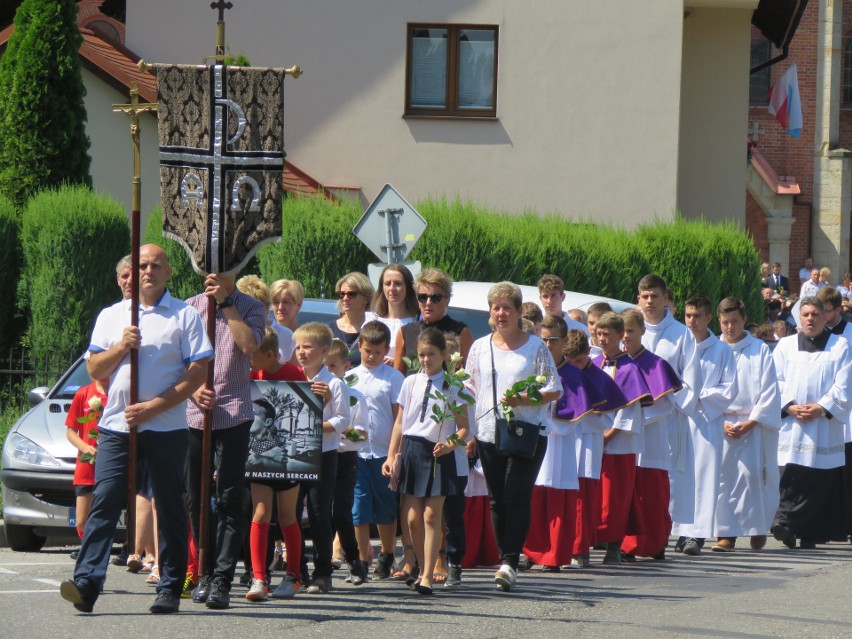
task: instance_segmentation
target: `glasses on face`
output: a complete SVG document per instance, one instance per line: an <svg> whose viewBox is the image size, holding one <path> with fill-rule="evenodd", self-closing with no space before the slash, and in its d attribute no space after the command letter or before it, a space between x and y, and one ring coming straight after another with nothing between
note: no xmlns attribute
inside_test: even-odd
<svg viewBox="0 0 852 639"><path fill-rule="evenodd" d="M546 344L556 343L562 338L558 337L541 337L542 341Z"/></svg>
<svg viewBox="0 0 852 639"><path fill-rule="evenodd" d="M354 299L359 295L359 291L338 291L337 293L338 299L343 300L344 298L349 299Z"/></svg>
<svg viewBox="0 0 852 639"><path fill-rule="evenodd" d="M424 304L430 301L434 304L439 304L446 296L443 294L418 294L417 299L419 303Z"/></svg>

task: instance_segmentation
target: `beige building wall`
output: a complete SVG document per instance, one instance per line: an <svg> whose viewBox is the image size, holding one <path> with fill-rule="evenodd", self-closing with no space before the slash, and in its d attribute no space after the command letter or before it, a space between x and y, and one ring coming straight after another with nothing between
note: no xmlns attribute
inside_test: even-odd
<svg viewBox="0 0 852 639"><path fill-rule="evenodd" d="M83 69L83 79L87 92L85 103L88 118L87 133L90 139L91 173L95 190L109 194L123 204L129 217L131 207L131 195L133 172L133 163L129 116L112 111L112 105L129 102L129 95L123 95L87 70ZM159 200L160 183L156 116L143 114L140 118L142 200L141 205L143 235L148 213Z"/></svg>
<svg viewBox="0 0 852 639"><path fill-rule="evenodd" d="M678 184L678 208L689 217L703 216L711 221L732 220L743 226L745 218L745 200L743 196L747 158L750 22L753 9L726 9L695 7L687 10L684 20Z"/></svg>
<svg viewBox="0 0 852 639"><path fill-rule="evenodd" d="M328 186L359 186L368 201L389 181L412 202L427 196L459 196L514 212L529 207L570 217L618 221L629 225L672 213L677 203L678 141L683 13L681 0L647 3L547 0L526 4L508 0L359 1L321 0L294 2L279 0L243 0L227 13L227 41L235 52L244 51L256 66L303 66L305 76L285 83L285 128L288 159ZM403 119L407 22L498 24L499 28L498 121ZM198 63L212 51L215 40L215 13L169 0L130 0L127 5L127 46L151 62ZM741 196L742 172L737 182Z"/></svg>

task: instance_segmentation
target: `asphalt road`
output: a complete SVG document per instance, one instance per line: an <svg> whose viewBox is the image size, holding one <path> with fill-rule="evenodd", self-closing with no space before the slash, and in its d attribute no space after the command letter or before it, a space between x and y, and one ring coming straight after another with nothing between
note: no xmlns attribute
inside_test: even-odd
<svg viewBox="0 0 852 639"><path fill-rule="evenodd" d="M58 638L71 637L250 637L287 636L359 639L390 637L509 637L562 638L609 637L624 639L703 637L750 639L761 637L821 638L852 637L852 544L832 544L810 551L785 549L772 539L764 551L739 550L731 554L704 553L696 558L673 555L664 562L642 561L613 568L600 566L603 552L593 553L593 568L547 575L535 569L520 575L517 590L507 594L494 589L491 569L465 570L463 586L456 590L441 590L431 597L417 595L397 582L373 582L357 588L344 583L339 572L329 595L300 595L288 602L249 603L244 600L245 588L234 586L231 610L214 612L184 599L179 615L157 616L146 612L154 597L153 588L144 584L144 577L110 565L106 589L92 615L79 614L57 594L60 581L71 576L73 565L68 548L48 548L39 553L15 553L7 549L0 550L0 637Z"/></svg>

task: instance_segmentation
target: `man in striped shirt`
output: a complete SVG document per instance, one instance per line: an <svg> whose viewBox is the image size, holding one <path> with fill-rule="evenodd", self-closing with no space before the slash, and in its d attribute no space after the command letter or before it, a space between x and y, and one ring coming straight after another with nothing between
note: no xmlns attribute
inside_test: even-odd
<svg viewBox="0 0 852 639"><path fill-rule="evenodd" d="M262 303L238 290L233 276L210 274L205 281L205 292L187 300L187 304L195 308L206 322L210 296L216 299L214 383L212 391L203 385L187 403L187 419L190 430L190 440L187 470L187 495L194 539L198 543L200 509L211 504L200 504L201 480L212 482L213 478L202 478L202 449L204 410L212 410L212 439L211 452L218 464L215 468L216 518L208 517L209 551L205 553L205 565L199 568L200 578L193 592L193 601L214 609L229 608L229 593L240 551L244 521L243 504L246 459L248 454L249 430L254 418L250 392L250 373L251 357L264 337L266 309Z"/></svg>

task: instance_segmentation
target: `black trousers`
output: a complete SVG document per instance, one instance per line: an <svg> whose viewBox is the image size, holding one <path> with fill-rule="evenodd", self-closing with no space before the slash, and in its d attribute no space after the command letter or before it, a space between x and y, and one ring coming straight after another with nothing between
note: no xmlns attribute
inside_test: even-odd
<svg viewBox="0 0 852 639"><path fill-rule="evenodd" d="M351 565L360 560L359 551L353 521L352 511L354 502L354 492L358 474L358 451L353 451L337 452L337 468L332 510L332 526L333 532L338 534L346 561Z"/></svg>
<svg viewBox="0 0 852 639"><path fill-rule="evenodd" d="M241 547L242 534L246 521L244 513L245 477L245 466L248 454L249 430L252 422L248 421L231 428L212 431L211 454L216 463L210 466L215 469L216 481L208 477L213 489L211 493L216 499L216 514L209 513L209 522L205 565L199 567L200 575L211 575L215 578L225 580L228 585L232 582ZM197 545L199 540L201 478L202 466L202 446L203 430L190 429L187 475L187 500L192 526L192 533ZM202 505L210 510L212 504Z"/></svg>
<svg viewBox="0 0 852 639"><path fill-rule="evenodd" d="M333 571L331 561L332 557L333 539L331 520L332 502L336 484L337 462L337 450L322 452L321 462L320 481L306 482L301 485L297 511L297 521L301 521L302 505L307 497L309 519L314 551L314 566L313 579L318 577L329 578ZM307 573L307 562L305 548L305 535L302 535L302 565L301 570L303 575Z"/></svg>
<svg viewBox="0 0 852 639"><path fill-rule="evenodd" d="M501 563L509 564L513 568L517 569L520 555L529 529L531 497L534 485L547 448L547 437L540 436L534 457L528 459L515 456L504 456L498 452L495 444L476 440L484 474L489 491L491 516L496 543L501 556Z"/></svg>
<svg viewBox="0 0 852 639"><path fill-rule="evenodd" d="M186 429L164 432L145 431L138 433L137 439L139 462L147 463L158 516L159 559L162 569L156 592L179 595L182 590L187 561L186 510L182 488L186 455L187 438ZM74 572L74 580L92 602L96 601L106 576L114 535L119 517L127 502L129 451L129 434L102 430L99 437L93 504L85 526L85 531Z"/></svg>
<svg viewBox="0 0 852 639"><path fill-rule="evenodd" d="M468 480L468 476L457 476L457 494L445 498L443 510L444 519L446 524L446 549L448 561L451 565L460 566L466 553L466 536L464 515L465 511L465 490Z"/></svg>

